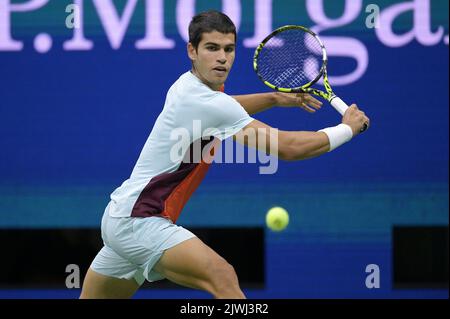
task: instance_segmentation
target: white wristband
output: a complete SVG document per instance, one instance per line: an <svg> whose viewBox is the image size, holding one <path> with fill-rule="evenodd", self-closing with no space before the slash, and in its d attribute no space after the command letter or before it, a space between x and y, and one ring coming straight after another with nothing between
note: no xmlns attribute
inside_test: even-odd
<svg viewBox="0 0 450 319"><path fill-rule="evenodd" d="M323 129L318 132L324 132L328 136L330 144L330 148L329 152L333 151L333 150L351 140L353 136L353 132L350 126L346 124L340 124L337 126Z"/></svg>

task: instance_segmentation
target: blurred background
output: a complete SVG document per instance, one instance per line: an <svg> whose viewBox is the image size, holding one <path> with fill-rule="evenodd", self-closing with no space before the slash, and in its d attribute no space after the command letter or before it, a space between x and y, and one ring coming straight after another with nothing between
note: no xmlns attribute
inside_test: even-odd
<svg viewBox="0 0 450 319"><path fill-rule="evenodd" d="M191 67L186 52L187 27L194 13L209 9L221 10L230 16L239 29L236 62L225 88L228 94L242 94L268 91L253 72L252 59L256 45L275 28L288 24L306 25L319 33L328 50L330 80L337 94L349 103L356 102L371 118L371 129L340 149L316 159L292 163L280 162L276 175L259 175L260 164L213 164L206 178L182 212L178 224L194 231L235 266L247 296L251 298L448 298L448 224L449 104L448 1L444 0L327 0L122 0L0 0L0 278L0 298L77 298L86 269L101 246L100 221L111 192L128 177L164 103L166 92L175 80ZM275 108L254 117L283 130L317 130L340 123L340 115L325 102L326 107L313 115L297 109ZM182 288L163 281L147 285L137 293L136 298L209 298L206 293ZM290 213L290 224L284 231L275 233L265 227L265 213L273 206L283 206Z"/></svg>

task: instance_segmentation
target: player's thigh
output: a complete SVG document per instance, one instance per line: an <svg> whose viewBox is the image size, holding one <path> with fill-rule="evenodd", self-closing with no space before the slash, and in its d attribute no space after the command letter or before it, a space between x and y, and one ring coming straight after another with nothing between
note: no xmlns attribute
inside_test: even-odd
<svg viewBox="0 0 450 319"><path fill-rule="evenodd" d="M159 260L154 266L154 270L160 273L168 279L182 285L194 288L213 291L217 282L235 275L234 271L230 264L222 257L196 237L194 237L179 244L165 251Z"/></svg>
<svg viewBox="0 0 450 319"><path fill-rule="evenodd" d="M142 274L142 270L136 265L121 256L113 249L106 244L97 254L90 266L85 278L82 291L81 298L130 298L144 281Z"/></svg>
<svg viewBox="0 0 450 319"><path fill-rule="evenodd" d="M80 297L82 299L127 299L133 296L140 286L134 278L130 279L120 279L100 274L89 268L84 281L82 291Z"/></svg>

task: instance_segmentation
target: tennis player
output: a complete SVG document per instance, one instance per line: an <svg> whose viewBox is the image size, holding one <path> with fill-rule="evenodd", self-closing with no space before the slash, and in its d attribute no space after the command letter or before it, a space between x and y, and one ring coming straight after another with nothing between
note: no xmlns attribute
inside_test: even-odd
<svg viewBox="0 0 450 319"><path fill-rule="evenodd" d="M86 275L80 298L131 298L146 279L151 282L165 278L180 285L206 291L216 298L245 298L233 267L224 259L187 229L175 224L186 202L204 178L210 162L202 157L201 161L191 161L195 143L200 143L202 154L213 156L214 146L231 136L250 147L256 147L277 156L283 160L300 160L315 157L330 151L351 140L369 120L355 105L351 106L343 117L341 124L316 132L292 132L276 130L250 116L274 106L300 107L309 112L314 112L321 108L321 102L309 95L296 95L276 93L257 94L231 97L221 91L235 60L236 28L228 16L216 11L208 11L195 16L189 26L190 41L187 48L188 55L192 63L192 70L182 75L169 90L163 110L159 116L134 168L130 177L111 194L111 199L104 212L101 228L104 245L93 261ZM173 147L178 141L171 138L171 132L180 128L189 132L190 143L184 142L185 155L173 160ZM257 133L257 140L264 138L265 144L242 137L251 130ZM199 132L194 126L195 121L200 122L203 129Z"/></svg>

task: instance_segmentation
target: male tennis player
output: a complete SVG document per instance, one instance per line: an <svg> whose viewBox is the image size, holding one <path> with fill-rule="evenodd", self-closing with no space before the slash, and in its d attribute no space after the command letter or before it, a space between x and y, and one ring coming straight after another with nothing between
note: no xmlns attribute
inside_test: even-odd
<svg viewBox="0 0 450 319"><path fill-rule="evenodd" d="M178 141L171 138L171 132L179 128L189 131L191 144L186 146L186 156L192 155L194 142L201 141L202 151L220 141L232 136L246 144L273 153L283 160L300 160L321 155L340 146L359 133L368 118L354 104L345 114L340 125L317 132L298 132L276 131L277 140L270 139L274 130L267 125L249 116L276 105L285 106L299 106L310 112L320 109L322 103L308 95L295 95L272 93L230 97L220 91L228 76L235 58L236 28L227 16L219 12L209 11L195 16L189 27L188 55L192 62L192 70L182 75L169 90L164 107L154 126L129 179L113 192L102 219L102 235L104 246L93 261L84 281L81 298L130 298L145 280L154 281L165 278L180 285L207 291L217 298L245 298L233 267L192 233L175 223L184 205L205 176L208 165L206 160L195 162L180 158L174 161L171 151ZM241 136L251 130L256 130L258 139L265 138L266 144L261 146ZM202 131L194 129L194 121L201 121ZM273 148L271 144L277 144L279 148ZM206 153L212 154L208 148Z"/></svg>

